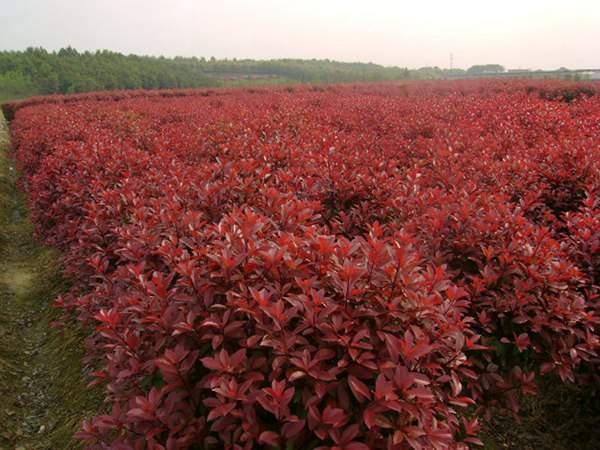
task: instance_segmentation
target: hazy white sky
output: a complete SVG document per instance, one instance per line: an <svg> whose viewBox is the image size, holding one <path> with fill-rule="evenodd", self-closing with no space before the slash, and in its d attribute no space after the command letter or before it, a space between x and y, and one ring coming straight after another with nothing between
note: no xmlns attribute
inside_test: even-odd
<svg viewBox="0 0 600 450"><path fill-rule="evenodd" d="M563 65L572 68L598 68L600 64L600 0L416 0L408 2L400 0L117 0L0 0L0 49L22 49L28 46L41 46L52 49L70 45L82 50L106 48L127 53L263 59L284 57L327 58L345 61L359 61L413 67L429 65L450 66L449 55L453 52L455 68L480 63L499 63L511 68L556 68Z"/></svg>

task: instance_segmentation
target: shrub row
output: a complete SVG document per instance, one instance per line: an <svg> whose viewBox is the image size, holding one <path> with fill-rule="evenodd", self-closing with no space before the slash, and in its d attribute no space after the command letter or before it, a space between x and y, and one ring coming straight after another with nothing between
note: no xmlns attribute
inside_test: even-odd
<svg viewBox="0 0 600 450"><path fill-rule="evenodd" d="M74 281L74 288L56 302L96 330L89 339L89 362L112 410L85 423L79 435L92 448L132 449L223 448L422 449L465 448L478 444L479 418L503 406L517 413L521 396L535 393L539 377L555 373L567 382L598 382L599 273L600 97L583 95L564 103L533 94L530 82L473 81L439 84L380 85L214 92L225 95L171 94L100 94L17 106L11 128L38 235L65 252L65 271ZM536 83L538 90L564 89L563 83Z"/></svg>

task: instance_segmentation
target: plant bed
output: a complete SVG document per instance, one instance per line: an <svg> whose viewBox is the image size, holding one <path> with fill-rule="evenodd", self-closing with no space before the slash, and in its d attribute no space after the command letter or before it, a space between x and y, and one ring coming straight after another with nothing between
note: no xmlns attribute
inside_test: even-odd
<svg viewBox="0 0 600 450"><path fill-rule="evenodd" d="M534 394L548 376L582 388L598 384L598 276L600 168L600 99L590 87L551 82L462 81L458 82L311 87L135 94L112 93L45 99L15 106L11 128L37 234L65 254L65 272L74 285L56 304L97 330L88 341L89 361L100 367L94 375L113 411L86 422L78 436L92 448L332 448L354 450L370 448L463 448L480 445L481 421L502 410L520 412L523 399ZM582 92L568 101L545 92Z"/></svg>

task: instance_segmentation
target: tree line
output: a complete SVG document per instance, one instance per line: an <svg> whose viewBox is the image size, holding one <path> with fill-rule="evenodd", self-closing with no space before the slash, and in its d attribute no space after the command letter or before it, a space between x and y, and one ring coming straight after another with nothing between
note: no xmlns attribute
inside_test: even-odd
<svg viewBox="0 0 600 450"><path fill-rule="evenodd" d="M148 56L128 55L106 50L81 52L69 46L56 51L48 51L43 48L31 47L23 51L0 51L0 101L37 95L60 94L121 89L150 89L228 86L242 84L302 83L342 83L388 81L408 79L436 79L491 75L505 73L506 68L497 64L477 65L467 69L444 69L437 67L426 67L415 69L366 63L350 63L325 60L280 59L268 60L199 58L195 57L178 57L172 58Z"/></svg>
<svg viewBox="0 0 600 450"><path fill-rule="evenodd" d="M32 47L22 51L0 51L0 98L15 98L38 95L121 89L149 89L206 87L239 84L274 83L333 83L398 80L419 78L424 79L444 78L450 72L436 67L428 67L415 70L399 67L388 67L371 63L347 63L328 60L316 60L285 59L267 60L200 58L194 57L177 57L173 58L131 55L105 50L81 52L71 47L53 51Z"/></svg>

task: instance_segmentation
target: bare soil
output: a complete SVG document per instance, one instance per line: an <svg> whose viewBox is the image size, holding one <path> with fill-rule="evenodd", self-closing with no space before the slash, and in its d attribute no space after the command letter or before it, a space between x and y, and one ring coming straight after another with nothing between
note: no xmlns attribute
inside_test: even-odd
<svg viewBox="0 0 600 450"><path fill-rule="evenodd" d="M498 411L487 424L484 436L485 450L499 450L503 449L520 450L600 450L600 386L579 386L563 384L559 379L549 379L541 383L539 396L524 399L518 420L508 413Z"/></svg>

